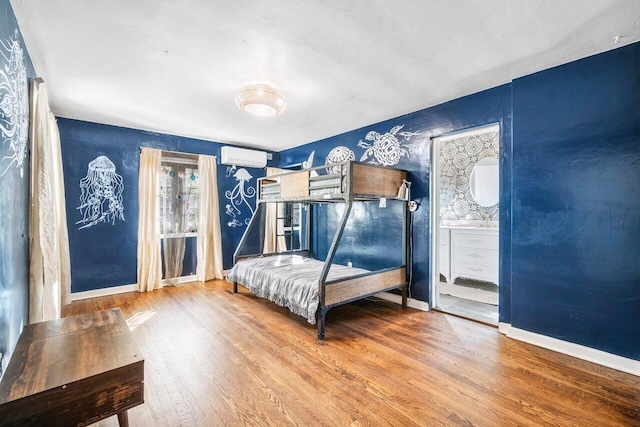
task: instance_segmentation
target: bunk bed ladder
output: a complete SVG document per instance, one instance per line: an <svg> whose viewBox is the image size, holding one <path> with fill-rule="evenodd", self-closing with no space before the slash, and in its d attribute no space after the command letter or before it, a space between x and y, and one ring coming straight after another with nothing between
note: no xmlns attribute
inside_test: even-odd
<svg viewBox="0 0 640 427"><path fill-rule="evenodd" d="M347 222L352 206L353 201L347 200L344 212L328 253L320 276L318 285L319 287L319 304L317 316L318 332L318 339L324 340L325 336L325 319L326 313L330 310L325 305L325 283L332 263Z"/></svg>

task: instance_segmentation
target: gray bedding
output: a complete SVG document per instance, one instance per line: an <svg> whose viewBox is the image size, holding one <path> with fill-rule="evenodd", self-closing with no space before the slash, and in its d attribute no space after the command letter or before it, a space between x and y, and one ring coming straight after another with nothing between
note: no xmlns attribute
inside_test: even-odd
<svg viewBox="0 0 640 427"><path fill-rule="evenodd" d="M289 308L292 312L306 318L309 323L316 324L315 314L319 304L318 297L318 282L324 262L311 258L294 255L279 255L239 261L228 273L226 278L229 283L237 282L249 289L256 295L270 300L281 306ZM367 270L332 264L327 280L336 280L368 272Z"/></svg>

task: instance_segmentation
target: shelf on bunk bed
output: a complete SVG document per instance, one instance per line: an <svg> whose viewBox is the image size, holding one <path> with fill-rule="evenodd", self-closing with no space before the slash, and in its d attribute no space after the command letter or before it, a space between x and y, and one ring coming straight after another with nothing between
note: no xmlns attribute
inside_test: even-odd
<svg viewBox="0 0 640 427"><path fill-rule="evenodd" d="M268 202L338 202L350 200L362 201L375 200L382 198L397 199L398 190L403 184L407 175L406 171L374 165L350 161L331 165L330 173L324 166L271 176L259 179L259 201ZM337 169L341 173L332 173Z"/></svg>

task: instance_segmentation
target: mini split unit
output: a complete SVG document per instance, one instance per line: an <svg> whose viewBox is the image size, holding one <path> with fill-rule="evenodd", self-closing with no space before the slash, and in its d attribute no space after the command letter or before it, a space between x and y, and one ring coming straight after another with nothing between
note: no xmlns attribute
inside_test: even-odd
<svg viewBox="0 0 640 427"><path fill-rule="evenodd" d="M252 150L230 146L223 146L221 150L221 164L257 168L264 168L267 163L267 153L263 151Z"/></svg>

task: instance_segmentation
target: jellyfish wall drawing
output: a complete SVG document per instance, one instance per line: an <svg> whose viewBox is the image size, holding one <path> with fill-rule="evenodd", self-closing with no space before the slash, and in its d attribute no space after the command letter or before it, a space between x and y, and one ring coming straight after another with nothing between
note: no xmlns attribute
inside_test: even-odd
<svg viewBox="0 0 640 427"><path fill-rule="evenodd" d="M225 197L230 201L225 207L225 213L234 219L227 223L227 225L234 228L243 225L236 217L242 214L242 209L246 207L250 213L249 217L244 220L244 225L249 225L251 214L252 216L255 210L249 200L255 197L256 193L255 188L250 186L247 184L253 177L244 167L236 170L233 176L237 182L234 188L225 192Z"/></svg>
<svg viewBox="0 0 640 427"><path fill-rule="evenodd" d="M80 206L77 208L83 218L75 223L81 225L79 229L87 228L102 222L110 222L114 225L116 220L125 220L124 215L124 209L122 197L124 186L122 177L116 173L116 168L112 161L106 156L99 156L88 164L87 176L80 181L81 196L80 197Z"/></svg>
<svg viewBox="0 0 640 427"><path fill-rule="evenodd" d="M2 147L9 152L2 157L3 172L0 176L5 174L12 166L19 169L20 177L24 177L24 163L27 148L29 115L28 108L28 87L24 53L18 41L18 30L16 29L13 37L6 40L0 40L0 53L5 61L4 67L0 68L0 132L2 136Z"/></svg>

